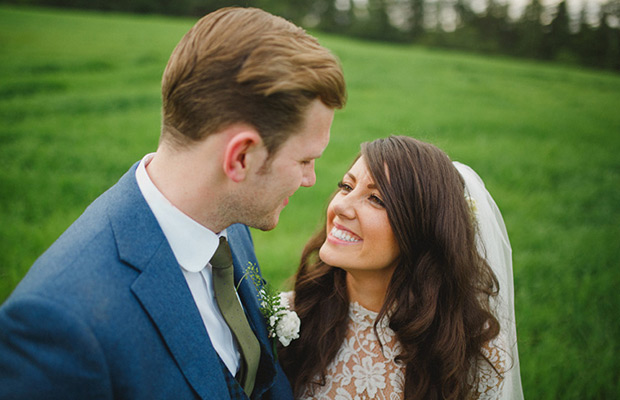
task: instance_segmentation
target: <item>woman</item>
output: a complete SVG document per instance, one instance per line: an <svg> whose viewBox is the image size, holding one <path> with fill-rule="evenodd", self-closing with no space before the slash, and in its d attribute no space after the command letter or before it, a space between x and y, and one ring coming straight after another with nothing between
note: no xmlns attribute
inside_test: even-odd
<svg viewBox="0 0 620 400"><path fill-rule="evenodd" d="M420 399L521 398L512 297L512 271L510 250L501 215L477 175L466 166L451 162L445 154L434 146L406 137L390 137L362 144L361 154L344 177L328 207L325 227L307 243L295 281L294 307L301 320L300 338L279 353L281 361L298 398L338 399Z"/></svg>

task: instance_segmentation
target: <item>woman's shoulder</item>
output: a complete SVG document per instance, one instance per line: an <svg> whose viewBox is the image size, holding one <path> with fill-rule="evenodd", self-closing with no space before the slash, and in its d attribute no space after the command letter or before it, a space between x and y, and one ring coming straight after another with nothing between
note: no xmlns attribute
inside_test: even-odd
<svg viewBox="0 0 620 400"><path fill-rule="evenodd" d="M294 305L295 293L294 291L287 291L281 293L282 298L286 299L286 300L290 306L291 309L294 309Z"/></svg>
<svg viewBox="0 0 620 400"><path fill-rule="evenodd" d="M481 349L482 356L476 361L476 381L475 394L472 398L481 399L498 399L503 391L505 374L510 368L510 359L509 354L506 349L506 341L501 334L485 344Z"/></svg>

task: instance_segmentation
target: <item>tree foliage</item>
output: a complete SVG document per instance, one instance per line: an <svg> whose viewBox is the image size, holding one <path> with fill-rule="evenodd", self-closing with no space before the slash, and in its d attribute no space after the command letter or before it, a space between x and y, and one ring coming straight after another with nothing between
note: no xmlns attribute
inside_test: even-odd
<svg viewBox="0 0 620 400"><path fill-rule="evenodd" d="M245 0L238 1L220 0L4 0L11 3L142 13L201 16L224 6L252 6L262 8L304 26L331 32L375 40L407 42L546 60L550 60L620 71L620 0L610 0L599 6L592 0L586 0L581 10L570 10L566 0L552 6L545 5L539 0L531 0L516 16L511 14L509 0L488 0L482 3L477 0Z"/></svg>

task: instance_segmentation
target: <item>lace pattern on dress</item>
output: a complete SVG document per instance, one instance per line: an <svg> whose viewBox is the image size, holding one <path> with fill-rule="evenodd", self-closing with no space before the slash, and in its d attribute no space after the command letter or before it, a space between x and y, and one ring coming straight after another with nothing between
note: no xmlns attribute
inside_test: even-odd
<svg viewBox="0 0 620 400"><path fill-rule="evenodd" d="M472 399L487 400L500 398L503 389L504 383L503 375L509 370L509 360L506 352L503 348L505 341L500 333L500 335L484 346L481 350L483 354L488 360L480 359L477 363L474 370L477 375L478 381L476 389L472 395Z"/></svg>
<svg viewBox="0 0 620 400"><path fill-rule="evenodd" d="M389 328L385 318L377 327L377 332L382 342L379 342L373 328L374 322L378 314L368 310L354 302L350 304L349 313L349 325L346 337L336 357L328 367L325 386L313 385L314 391L312 395L310 386L303 394L302 399L333 400L348 400L381 399L396 400L403 399L404 375L401 367L393 360L400 352L400 347L394 332Z"/></svg>
<svg viewBox="0 0 620 400"><path fill-rule="evenodd" d="M307 387L300 399L333 400L364 400L369 399L392 400L404 400L404 386L405 380L404 367L394 360L402 350L393 330L389 328L386 317L376 326L380 342L375 334L373 327L378 314L364 308L354 301L349 307L349 323L347 335L337 355L328 367L324 386L314 385ZM478 382L477 391L471 395L475 399L490 399L497 398L501 392L503 380L485 360L480 360L477 366ZM491 343L482 350L499 372L506 371L506 360L505 353Z"/></svg>

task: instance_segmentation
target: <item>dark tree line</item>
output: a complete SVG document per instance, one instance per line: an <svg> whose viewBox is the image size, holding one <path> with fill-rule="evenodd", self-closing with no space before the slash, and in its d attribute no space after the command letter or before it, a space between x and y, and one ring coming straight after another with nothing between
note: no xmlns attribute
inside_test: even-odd
<svg viewBox="0 0 620 400"><path fill-rule="evenodd" d="M592 0L585 0L581 10L570 13L565 0L554 6L544 6L540 0L533 0L517 13L511 12L510 0L244 0L237 1L224 0L9 0L10 3L79 8L112 11L200 16L219 8L234 5L259 7L303 25L329 32L376 40L412 43L547 60L558 61L620 71L620 0L608 0L599 6Z"/></svg>
<svg viewBox="0 0 620 400"><path fill-rule="evenodd" d="M591 7L595 4L586 2L577 13L570 14L565 0L552 7L544 7L539 0L531 0L517 16L510 16L510 4L493 0L487 0L484 8L477 10L473 1L465 0L369 0L357 2L352 0L324 0L320 6L310 12L318 13L315 19L322 30L347 34L373 39L409 42L489 53L498 53L521 57L558 61L620 71L620 0L611 0L599 7ZM367 4L362 10L356 8L356 3Z"/></svg>

